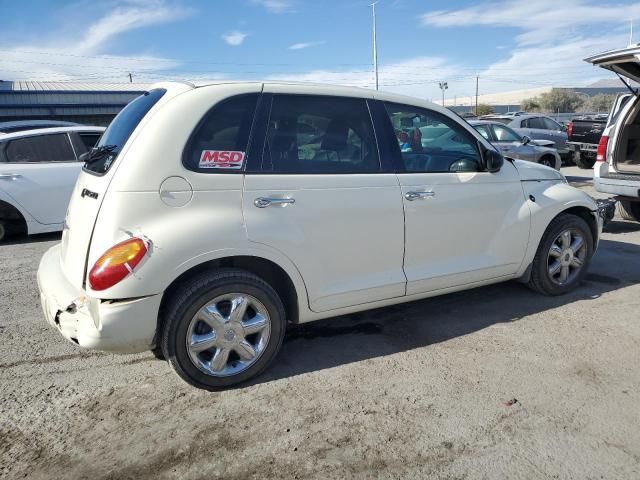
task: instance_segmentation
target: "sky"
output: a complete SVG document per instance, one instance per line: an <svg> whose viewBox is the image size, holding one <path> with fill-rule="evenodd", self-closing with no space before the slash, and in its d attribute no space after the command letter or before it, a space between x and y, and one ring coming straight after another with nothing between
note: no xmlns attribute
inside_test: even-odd
<svg viewBox="0 0 640 480"><path fill-rule="evenodd" d="M123 0L31 1L0 0L3 27L0 31L0 80L23 80L127 82L131 73L135 82L152 82L164 80L253 79L283 79L373 87L371 0ZM480 94L549 86L564 87L582 86L612 75L581 60L588 55L629 45L631 20L637 19L635 42L640 42L640 2L626 1L556 0L507 1L503 0L379 0L376 6L380 89L436 100L441 98L440 82L447 82L446 98L469 98L474 95L477 75Z"/></svg>

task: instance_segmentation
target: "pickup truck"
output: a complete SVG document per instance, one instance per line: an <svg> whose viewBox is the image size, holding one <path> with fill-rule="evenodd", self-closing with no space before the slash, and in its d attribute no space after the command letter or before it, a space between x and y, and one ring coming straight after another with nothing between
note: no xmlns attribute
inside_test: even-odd
<svg viewBox="0 0 640 480"><path fill-rule="evenodd" d="M614 72L623 80L629 92L617 97L600 138L594 170L594 185L597 191L616 195L618 202L618 211L622 219L640 221L640 94L638 87L640 80L640 43L621 49L606 52L584 59L594 65Z"/></svg>
<svg viewBox="0 0 640 480"><path fill-rule="evenodd" d="M584 116L576 117L567 124L568 146L572 153L572 159L577 166L582 169L592 169L596 161L597 150L601 135L607 123L607 115L595 115L593 116Z"/></svg>

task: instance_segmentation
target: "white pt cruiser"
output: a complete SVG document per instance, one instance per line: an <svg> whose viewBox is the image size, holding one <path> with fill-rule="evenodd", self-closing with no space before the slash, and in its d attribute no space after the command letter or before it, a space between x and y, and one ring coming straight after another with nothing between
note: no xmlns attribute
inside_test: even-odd
<svg viewBox="0 0 640 480"><path fill-rule="evenodd" d="M601 222L594 199L574 188L556 170L529 162L504 160L494 147L463 120L447 110L418 99L352 88L259 82L210 84L198 87L184 83L159 84L131 103L119 114L90 153L72 195L61 242L49 250L40 261L38 280L45 317L65 338L83 347L119 352L156 351L166 358L180 377L194 386L214 390L246 381L268 367L281 347L287 322L301 323L514 279L521 280L543 294L558 295L574 289L585 274L599 239Z"/></svg>

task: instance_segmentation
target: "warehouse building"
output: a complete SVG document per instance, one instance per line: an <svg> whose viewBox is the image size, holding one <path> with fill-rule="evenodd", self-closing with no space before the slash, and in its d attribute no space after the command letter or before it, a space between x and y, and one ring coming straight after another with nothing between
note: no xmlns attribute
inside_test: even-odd
<svg viewBox="0 0 640 480"><path fill-rule="evenodd" d="M148 84L124 83L89 83L67 82L11 81L0 80L0 122L29 119L70 121L85 124L106 126L125 105L148 89Z"/></svg>

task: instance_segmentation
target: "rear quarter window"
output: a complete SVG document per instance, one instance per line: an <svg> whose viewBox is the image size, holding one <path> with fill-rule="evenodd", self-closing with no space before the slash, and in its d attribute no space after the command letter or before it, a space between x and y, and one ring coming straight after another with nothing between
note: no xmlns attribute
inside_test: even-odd
<svg viewBox="0 0 640 480"><path fill-rule="evenodd" d="M186 146L183 155L183 165L189 170L206 173L237 172L241 171L245 160L252 125L259 94L240 95L228 98L217 104L207 113L197 125Z"/></svg>

